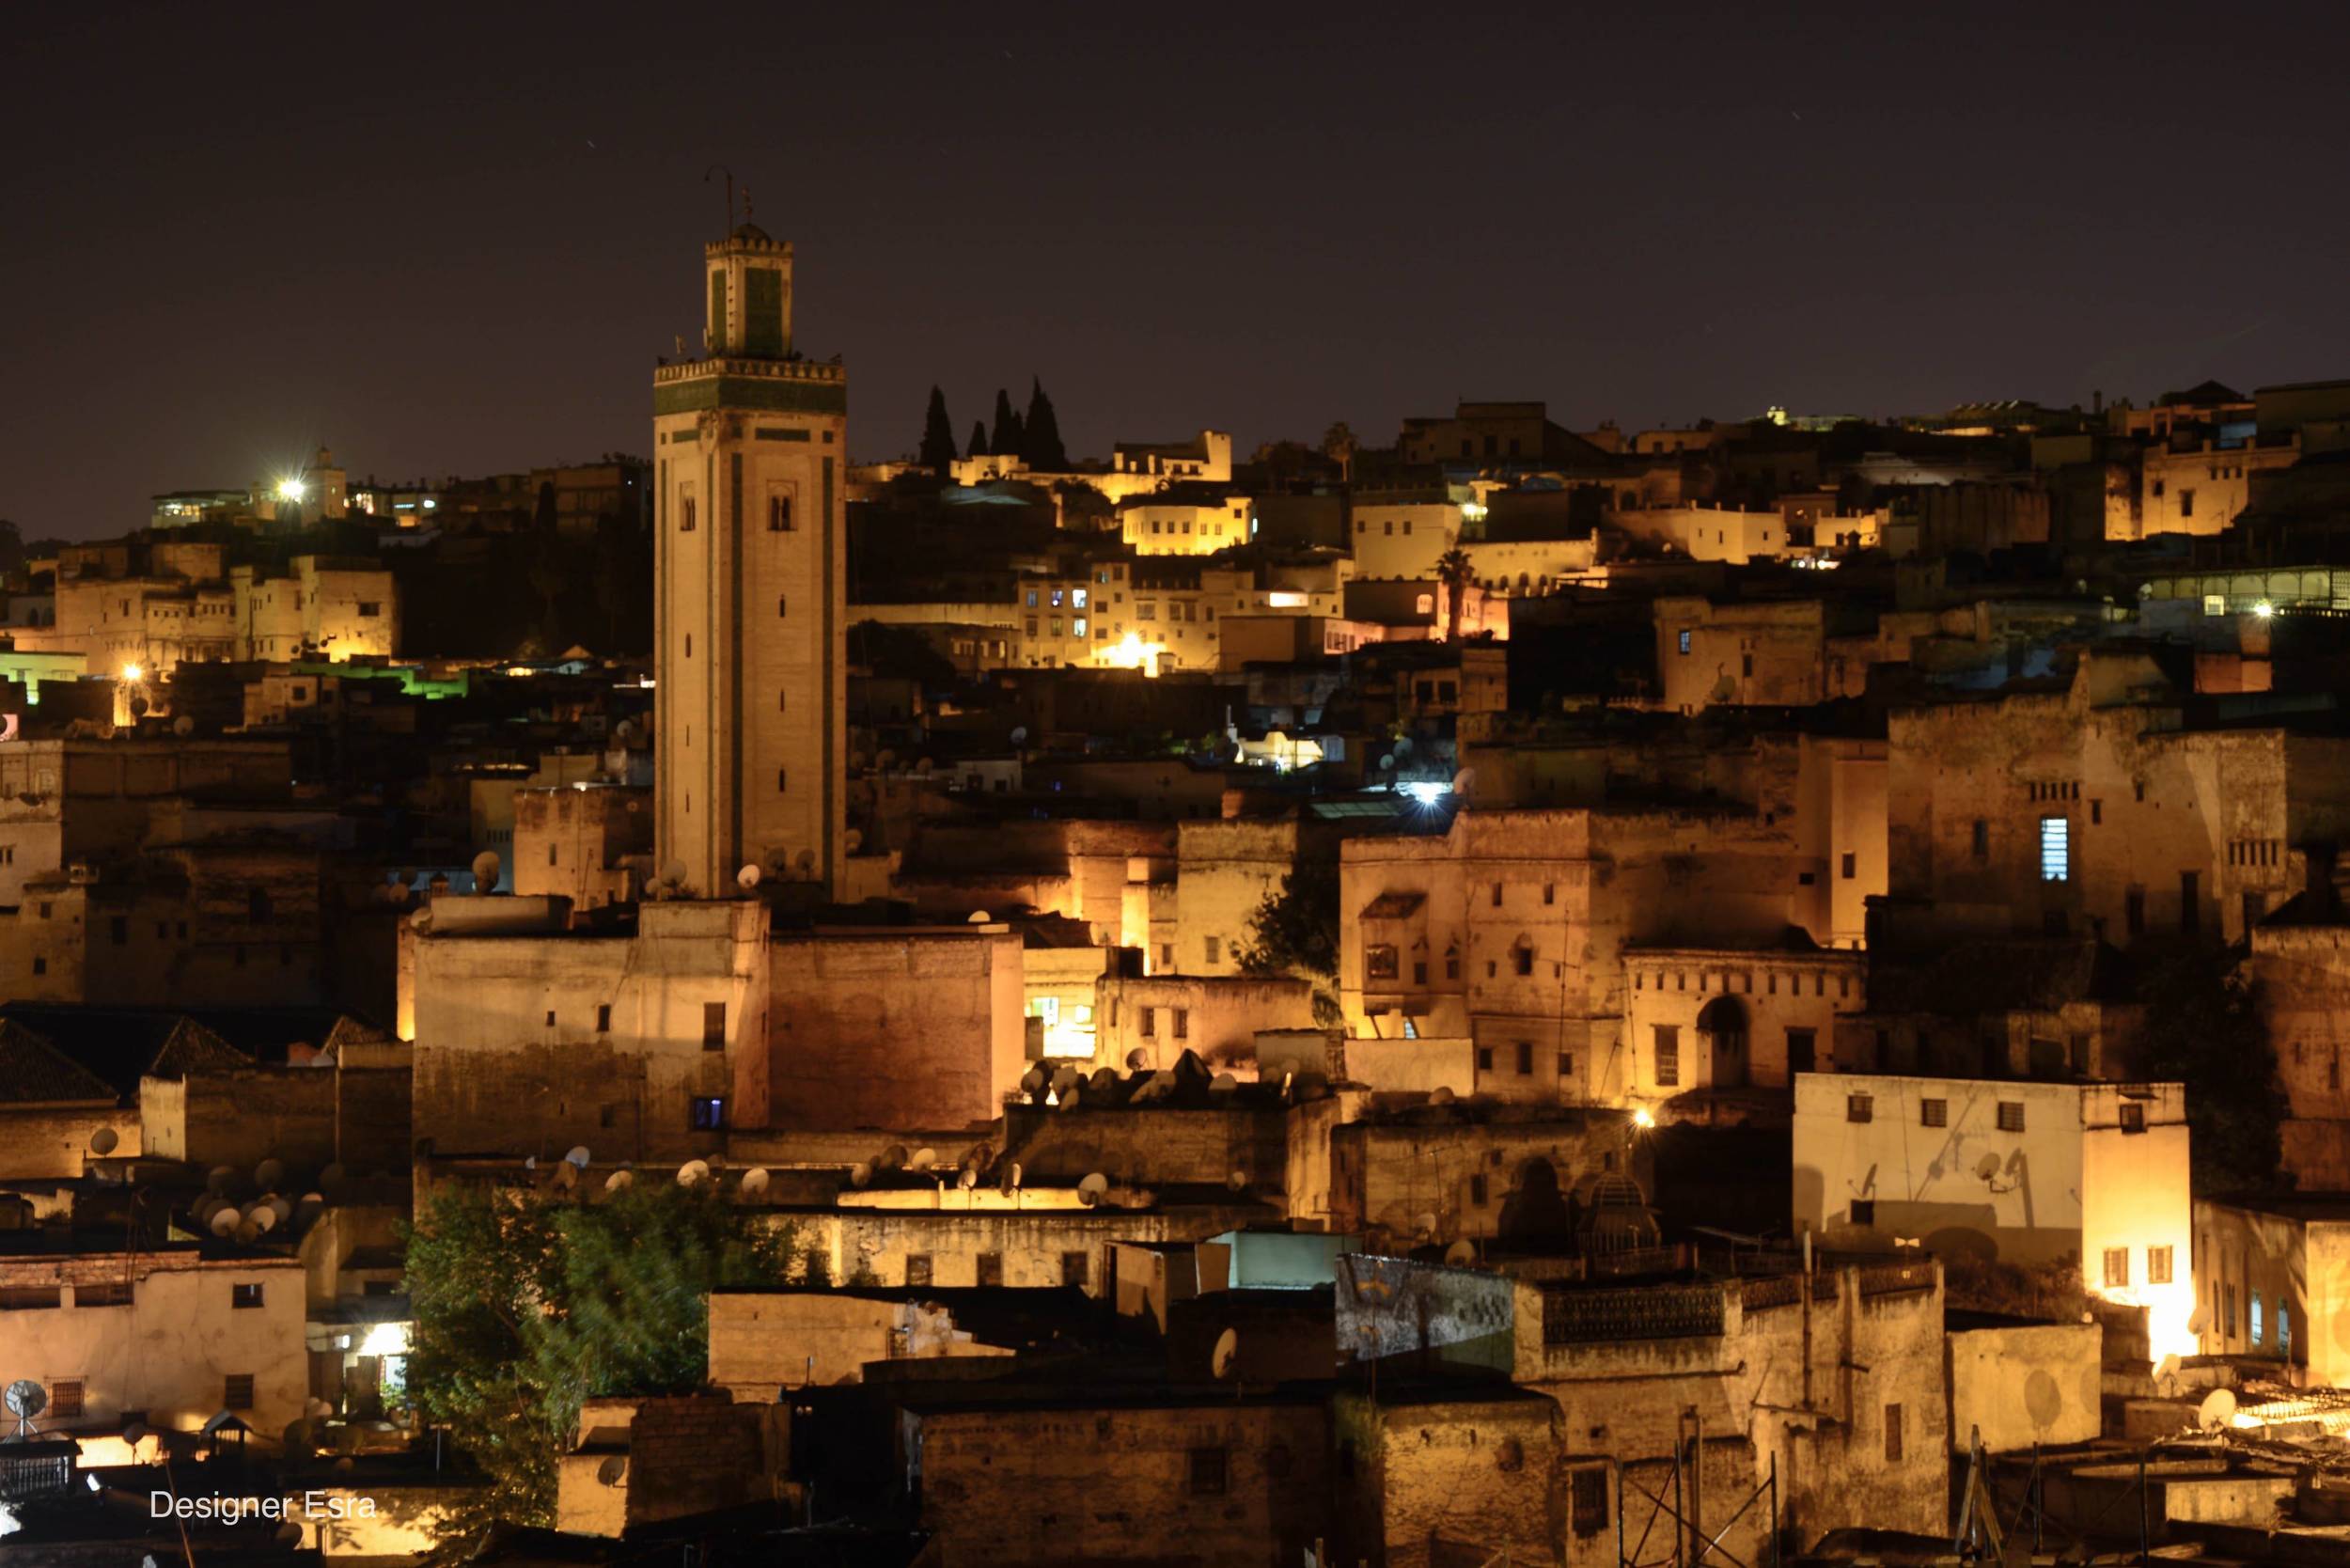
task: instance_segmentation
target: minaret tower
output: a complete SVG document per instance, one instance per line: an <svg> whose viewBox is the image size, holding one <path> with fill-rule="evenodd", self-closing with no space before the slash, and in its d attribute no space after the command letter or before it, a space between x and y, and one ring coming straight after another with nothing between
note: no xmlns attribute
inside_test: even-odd
<svg viewBox="0 0 2350 1568"><path fill-rule="evenodd" d="M811 883L837 893L845 852L845 368L808 361L792 352L792 250L746 221L706 248L704 357L657 368L653 385L656 506L656 869L665 877L682 867L684 886L700 898L731 894L743 866L759 866L765 881Z"/></svg>

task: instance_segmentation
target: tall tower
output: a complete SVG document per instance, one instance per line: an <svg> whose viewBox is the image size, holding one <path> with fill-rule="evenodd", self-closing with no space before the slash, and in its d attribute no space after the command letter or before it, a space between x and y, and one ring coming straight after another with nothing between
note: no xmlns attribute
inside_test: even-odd
<svg viewBox="0 0 2350 1568"><path fill-rule="evenodd" d="M654 382L656 525L656 865L683 868L685 886L703 898L727 894L743 865L758 865L767 878L812 882L837 893L845 852L845 368L795 356L791 333L792 250L746 222L706 248L704 357L657 368Z"/></svg>

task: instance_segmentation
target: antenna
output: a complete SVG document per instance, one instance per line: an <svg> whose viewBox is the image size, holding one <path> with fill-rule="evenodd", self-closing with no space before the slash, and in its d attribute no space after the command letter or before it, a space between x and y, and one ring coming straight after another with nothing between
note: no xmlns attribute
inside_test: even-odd
<svg viewBox="0 0 2350 1568"><path fill-rule="evenodd" d="M0 1396L0 1403L4 1403L8 1412L17 1418L19 1424L16 1437L21 1440L35 1435L34 1419L46 1409L49 1401L44 1388L39 1382L30 1379L22 1379L10 1384Z"/></svg>

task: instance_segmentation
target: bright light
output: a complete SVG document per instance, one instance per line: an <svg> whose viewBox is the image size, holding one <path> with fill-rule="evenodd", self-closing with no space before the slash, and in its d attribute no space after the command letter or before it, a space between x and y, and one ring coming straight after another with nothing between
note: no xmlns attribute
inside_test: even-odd
<svg viewBox="0 0 2350 1568"><path fill-rule="evenodd" d="M410 1349L409 1325L402 1322L385 1322L372 1325L359 1341L356 1352L359 1356L381 1356L407 1355Z"/></svg>
<svg viewBox="0 0 2350 1568"><path fill-rule="evenodd" d="M120 675L125 682L139 682L143 677L143 668L138 663L127 663L121 666Z"/></svg>
<svg viewBox="0 0 2350 1568"><path fill-rule="evenodd" d="M289 477L280 479L276 487L278 495L285 500L298 503L303 499L306 492L306 485L300 478Z"/></svg>
<svg viewBox="0 0 2350 1568"><path fill-rule="evenodd" d="M1450 793L1449 784L1432 782L1414 782L1401 785L1401 791L1420 805L1426 807L1433 807Z"/></svg>
<svg viewBox="0 0 2350 1568"><path fill-rule="evenodd" d="M2256 604L2253 607L2253 612L2256 617L2265 619L2271 618L2276 611L2271 602L2264 600Z"/></svg>
<svg viewBox="0 0 2350 1568"><path fill-rule="evenodd" d="M1107 666L1143 670L1148 674L1156 675L1156 659L1167 651L1165 643L1145 643L1136 633L1128 633L1116 644L1097 647L1096 661Z"/></svg>
<svg viewBox="0 0 2350 1568"><path fill-rule="evenodd" d="M1642 1129L1653 1129L1656 1123L1652 1112L1647 1107L1639 1107L1634 1112L1633 1121L1636 1126Z"/></svg>

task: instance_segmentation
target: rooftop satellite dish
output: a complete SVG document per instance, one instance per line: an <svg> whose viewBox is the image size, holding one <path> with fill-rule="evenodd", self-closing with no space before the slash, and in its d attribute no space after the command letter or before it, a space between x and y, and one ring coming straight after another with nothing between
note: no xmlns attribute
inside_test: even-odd
<svg viewBox="0 0 2350 1568"><path fill-rule="evenodd" d="M1416 1234L1423 1238L1433 1238L1438 1227L1438 1217L1434 1212L1424 1212L1416 1216L1415 1226Z"/></svg>
<svg viewBox="0 0 2350 1568"><path fill-rule="evenodd" d="M932 1169L938 1164L938 1156L933 1149L924 1146L915 1151L909 1163L912 1169L918 1171L927 1171Z"/></svg>
<svg viewBox="0 0 2350 1568"><path fill-rule="evenodd" d="M1024 1091L1032 1094L1047 1087L1047 1080L1041 1067L1032 1067L1023 1075L1019 1086Z"/></svg>
<svg viewBox="0 0 2350 1568"><path fill-rule="evenodd" d="M2188 1333L2201 1337L2206 1330L2208 1325L2207 1309L2200 1304L2191 1314L2186 1325Z"/></svg>
<svg viewBox="0 0 2350 1568"><path fill-rule="evenodd" d="M557 1192L568 1193L576 1186L580 1172L579 1168L568 1162L558 1161L553 1168L552 1184Z"/></svg>
<svg viewBox="0 0 2350 1568"><path fill-rule="evenodd" d="M1248 1176L1245 1170L1236 1168L1228 1172L1226 1183L1229 1190L1236 1193L1245 1191L1248 1184Z"/></svg>
<svg viewBox="0 0 2350 1568"><path fill-rule="evenodd" d="M846 853L854 855L862 847L863 836L861 829L852 827L845 830L844 839L844 849Z"/></svg>
<svg viewBox="0 0 2350 1568"><path fill-rule="evenodd" d="M1077 1191L1081 1201L1089 1206L1098 1204L1106 1195L1109 1185L1108 1178L1101 1172L1092 1172L1084 1177L1078 1184Z"/></svg>
<svg viewBox="0 0 2350 1568"><path fill-rule="evenodd" d="M736 881L739 886L747 891L757 887L761 878L760 869L756 864L745 864L739 869L736 874Z"/></svg>
<svg viewBox="0 0 2350 1568"><path fill-rule="evenodd" d="M255 1168L254 1179L257 1185L264 1190L273 1189L278 1185L284 1175L284 1168L282 1162L274 1158L266 1158Z"/></svg>
<svg viewBox="0 0 2350 1568"><path fill-rule="evenodd" d="M770 1184L770 1173L763 1168L753 1168L744 1172L739 1184L740 1191L749 1196L766 1192Z"/></svg>
<svg viewBox="0 0 2350 1568"><path fill-rule="evenodd" d="M2211 1389L2202 1401L2198 1410L2198 1423L2201 1430L2211 1431L2230 1426L2237 1411L2237 1400L2233 1390L2224 1388Z"/></svg>
<svg viewBox="0 0 2350 1568"><path fill-rule="evenodd" d="M175 735L184 738L193 734L196 727L193 717L183 714L174 718L172 729Z"/></svg>
<svg viewBox="0 0 2350 1568"><path fill-rule="evenodd" d="M1383 771L1392 771L1396 765L1396 758L1392 753L1382 755L1378 760L1378 766Z"/></svg>
<svg viewBox="0 0 2350 1568"><path fill-rule="evenodd" d="M1106 1093L1115 1089L1120 1082L1120 1074L1113 1069L1104 1067L1097 1070L1086 1083L1088 1087L1100 1093Z"/></svg>
<svg viewBox="0 0 2350 1568"><path fill-rule="evenodd" d="M274 1230L278 1222L278 1216L274 1208L262 1205L247 1215L244 1223L253 1227L256 1235L265 1234ZM242 1240L243 1227L240 1226L240 1235Z"/></svg>
<svg viewBox="0 0 2350 1568"><path fill-rule="evenodd" d="M245 1216L234 1227L234 1238L239 1244L249 1246L258 1240L261 1233L261 1228L254 1216Z"/></svg>
<svg viewBox="0 0 2350 1568"><path fill-rule="evenodd" d="M804 875L813 874L816 864L816 856L811 849L803 849L794 859L794 866Z"/></svg>
<svg viewBox="0 0 2350 1568"><path fill-rule="evenodd" d="M325 1201L324 1196L321 1193L314 1191L305 1193L298 1201L297 1207L302 1210L312 1210L323 1208Z"/></svg>
<svg viewBox="0 0 2350 1568"><path fill-rule="evenodd" d="M1211 1093L1227 1094L1236 1091L1238 1081L1235 1075L1228 1072L1218 1072L1212 1080L1210 1086Z"/></svg>
<svg viewBox="0 0 2350 1568"><path fill-rule="evenodd" d="M89 1147L92 1152L101 1156L108 1155L118 1147L118 1138L115 1129L109 1126L102 1126L94 1131L89 1141Z"/></svg>
<svg viewBox="0 0 2350 1568"><path fill-rule="evenodd" d="M333 1407L330 1403L321 1398L314 1396L306 1401L306 1414L311 1419L323 1419L333 1416Z"/></svg>
<svg viewBox="0 0 2350 1568"><path fill-rule="evenodd" d="M585 1146L574 1146L564 1154L564 1162L581 1169L587 1168L590 1162L590 1151Z"/></svg>
<svg viewBox="0 0 2350 1568"><path fill-rule="evenodd" d="M274 1535L274 1544L284 1550L293 1550L301 1545L305 1531L303 1524L299 1520L289 1519L280 1525Z"/></svg>
<svg viewBox="0 0 2350 1568"><path fill-rule="evenodd" d="M1138 1047L1128 1052L1124 1059L1126 1068L1130 1071L1138 1072L1145 1070L1149 1066L1150 1058L1145 1051Z"/></svg>
<svg viewBox="0 0 2350 1568"><path fill-rule="evenodd" d="M535 1172L538 1168L537 1155L533 1154L525 1158L523 1168L527 1172Z"/></svg>
<svg viewBox="0 0 2350 1568"><path fill-rule="evenodd" d="M974 925L981 925L992 923L994 917L990 912L982 909L972 912L967 918L967 923Z"/></svg>
<svg viewBox="0 0 2350 1568"><path fill-rule="evenodd" d="M893 1144L884 1149L874 1164L881 1169L894 1169L902 1168L906 1164L907 1152L903 1145Z"/></svg>
<svg viewBox="0 0 2350 1568"><path fill-rule="evenodd" d="M485 851L474 857L471 867L475 880L477 894L486 894L494 889L499 880L503 863L495 852Z"/></svg>
<svg viewBox="0 0 2350 1568"><path fill-rule="evenodd" d="M1475 774L1474 768L1463 768L1456 773L1451 782L1451 792L1457 795L1466 794L1474 779Z"/></svg>
<svg viewBox="0 0 2350 1568"><path fill-rule="evenodd" d="M615 1454L607 1457L600 1464L597 1473L599 1482L608 1487L619 1487L626 1478L627 1463L625 1456Z"/></svg>
<svg viewBox="0 0 2350 1568"><path fill-rule="evenodd" d="M980 1172L977 1167L967 1166L963 1168L957 1184L963 1189L969 1190L974 1188L979 1184Z"/></svg>
<svg viewBox="0 0 2350 1568"><path fill-rule="evenodd" d="M1447 1249L1444 1260L1447 1264L1455 1267L1465 1267L1473 1263L1476 1256L1475 1248L1472 1243L1466 1239L1460 1239L1452 1243Z"/></svg>
<svg viewBox="0 0 2350 1568"><path fill-rule="evenodd" d="M1015 726L1010 731L1009 737L1010 744L1016 746L1023 744L1027 740L1028 732L1026 726Z"/></svg>
<svg viewBox="0 0 2350 1568"><path fill-rule="evenodd" d="M1446 1105L1453 1104L1456 1097L1454 1091L1448 1086L1438 1086L1430 1093L1429 1104L1436 1105Z"/></svg>
<svg viewBox="0 0 2350 1568"><path fill-rule="evenodd" d="M1051 1080L1051 1087L1057 1090L1065 1092L1080 1081L1080 1075L1073 1067L1064 1065L1056 1070Z"/></svg>
<svg viewBox="0 0 2350 1568"><path fill-rule="evenodd" d="M1023 1167L1017 1162L1010 1162L1008 1168L1007 1183L1009 1187L1015 1190L1020 1187L1023 1174Z"/></svg>
<svg viewBox="0 0 2350 1568"><path fill-rule="evenodd" d="M321 1191L330 1194L343 1184L348 1176L346 1170L340 1162L329 1164L321 1170L319 1180Z"/></svg>
<svg viewBox="0 0 2350 1568"><path fill-rule="evenodd" d="M142 1422L133 1421L124 1428L121 1435L125 1443L134 1448L152 1435L149 1429Z"/></svg>
<svg viewBox="0 0 2350 1568"><path fill-rule="evenodd" d="M872 1168L869 1163L860 1161L855 1163L850 1169L849 1178L851 1184L854 1188L862 1189L870 1184L873 1173Z"/></svg>
<svg viewBox="0 0 2350 1568"><path fill-rule="evenodd" d="M1080 1101L1080 1085L1072 1085L1065 1094L1058 1096L1058 1104L1060 1108L1067 1110L1077 1108Z"/></svg>
<svg viewBox="0 0 2350 1568"><path fill-rule="evenodd" d="M632 737L635 731L633 721L623 719L615 725L613 731L616 738L624 741Z"/></svg>
<svg viewBox="0 0 2350 1568"><path fill-rule="evenodd" d="M207 1187L210 1192L218 1195L225 1195L235 1179L236 1173L232 1168L223 1165L213 1167L208 1174Z"/></svg>
<svg viewBox="0 0 2350 1568"><path fill-rule="evenodd" d="M688 872L683 861L673 858L662 865L660 877L673 886L681 886L685 882Z"/></svg>
<svg viewBox="0 0 2350 1568"><path fill-rule="evenodd" d="M207 1223L210 1230L215 1237L227 1238L237 1231L243 1220L243 1215L233 1206L224 1204L211 1217Z"/></svg>
<svg viewBox="0 0 2350 1568"><path fill-rule="evenodd" d="M709 1180L711 1173L710 1167L706 1161L695 1159L686 1162L680 1167L676 1179L680 1186L692 1187Z"/></svg>
<svg viewBox="0 0 2350 1568"><path fill-rule="evenodd" d="M17 1418L19 1424L17 1435L23 1437L34 1433L33 1419L47 1409L48 1398L43 1385L34 1379L22 1379L8 1385L4 1393L0 1393L0 1403L5 1403L8 1412Z"/></svg>
<svg viewBox="0 0 2350 1568"><path fill-rule="evenodd" d="M1974 1171L1978 1179L1987 1182L1997 1176L2000 1168L2000 1160L1995 1152L1985 1152L1976 1164Z"/></svg>
<svg viewBox="0 0 2350 1568"><path fill-rule="evenodd" d="M604 1189L609 1193L616 1193L633 1184L633 1172L625 1169L618 1169L608 1175L604 1184Z"/></svg>
<svg viewBox="0 0 2350 1568"><path fill-rule="evenodd" d="M1213 1349L1211 1359L1212 1375L1220 1380L1232 1377L1237 1357L1238 1339L1236 1328L1227 1327L1221 1332Z"/></svg>

